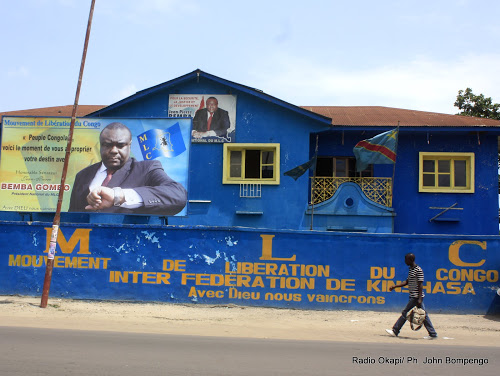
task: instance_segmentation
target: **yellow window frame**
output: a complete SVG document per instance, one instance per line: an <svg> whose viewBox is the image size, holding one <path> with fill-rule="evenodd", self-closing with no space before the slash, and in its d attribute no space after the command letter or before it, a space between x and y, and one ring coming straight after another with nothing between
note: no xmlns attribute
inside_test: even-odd
<svg viewBox="0 0 500 376"><path fill-rule="evenodd" d="M475 185L475 154L473 153L443 152L419 152L419 192L450 193L474 193ZM465 161L466 165L465 169L466 173L466 187L455 187L455 166L454 161ZM438 161L450 160L450 172L440 173L435 166L434 172L424 172L424 162L429 160L434 160L436 167ZM439 174L450 174L450 186L440 187L438 179ZM435 185L432 187L423 185L424 174L435 175Z"/></svg>
<svg viewBox="0 0 500 376"><path fill-rule="evenodd" d="M241 184L252 183L272 185L280 185L280 144L276 143L224 143L223 156L223 184ZM267 166L273 166L273 178L264 178L252 179L244 178L245 174L245 150L260 150L261 154L260 167L260 173L262 177L262 167ZM230 175L231 151L241 151L241 173L240 177L231 177ZM262 151L273 151L274 153L273 163L271 164L262 162Z"/></svg>

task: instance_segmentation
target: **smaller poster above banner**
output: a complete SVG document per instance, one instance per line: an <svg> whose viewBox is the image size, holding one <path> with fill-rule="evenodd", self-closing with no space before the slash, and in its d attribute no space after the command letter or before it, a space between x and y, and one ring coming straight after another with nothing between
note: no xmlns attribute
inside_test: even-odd
<svg viewBox="0 0 500 376"><path fill-rule="evenodd" d="M169 94L168 116L173 118L178 117L193 117L192 142L199 143L215 143L234 142L234 138L236 126L236 95L207 94Z"/></svg>

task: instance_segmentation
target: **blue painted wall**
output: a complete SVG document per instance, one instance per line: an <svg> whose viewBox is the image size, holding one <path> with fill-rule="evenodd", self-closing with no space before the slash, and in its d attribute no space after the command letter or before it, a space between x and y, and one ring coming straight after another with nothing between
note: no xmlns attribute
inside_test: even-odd
<svg viewBox="0 0 500 376"><path fill-rule="evenodd" d="M404 254L412 251L425 274L425 303L430 312L491 314L500 313L499 279L500 257L500 236L458 236L379 234L343 234L324 232L195 227L150 226L64 225L59 235L50 294L51 298L101 299L182 303L227 304L325 310L348 309L384 311L401 309L407 301L408 293L405 289L388 292L389 287L407 278L408 269L404 262ZM51 231L51 223L26 225L5 221L0 228L0 294L41 295L45 271L45 258Z"/></svg>
<svg viewBox="0 0 500 376"><path fill-rule="evenodd" d="M498 205L497 134L482 135L479 145L476 133L432 131L429 145L427 141L427 133L418 131L408 132L403 130L400 136L400 142L396 167L396 176L394 184L394 198L393 205L397 215L395 223L395 232L408 233L437 234L498 234ZM418 193L418 174L419 152L475 152L475 193ZM429 220L441 211L429 207L449 207L455 203L464 210L457 210L451 211L445 216L459 218L458 222L442 222Z"/></svg>
<svg viewBox="0 0 500 376"><path fill-rule="evenodd" d="M368 199L358 184L352 182L348 182L340 185L333 196L329 199L321 203L315 205L307 210L307 217L310 221L306 229L310 229L313 221L313 228L324 231L364 232L373 233L393 233L393 227L394 213L392 209L374 202Z"/></svg>

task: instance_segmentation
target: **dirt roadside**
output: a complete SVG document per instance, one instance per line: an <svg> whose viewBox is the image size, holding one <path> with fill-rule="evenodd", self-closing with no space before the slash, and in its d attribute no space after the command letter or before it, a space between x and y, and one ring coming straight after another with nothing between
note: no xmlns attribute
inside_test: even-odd
<svg viewBox="0 0 500 376"><path fill-rule="evenodd" d="M426 343L423 337L427 335L425 329L413 331L406 324L398 338L389 337L384 330L391 327L398 317L398 312L350 311L312 311L234 306L183 305L179 304L110 302L62 299L49 299L48 307L44 309L40 308L40 297L0 296L0 326L11 326L87 330L189 335L235 337L310 340L373 342L382 343ZM439 335L438 339L432 341L433 345L492 346L500 346L500 316L437 314L431 314L431 319Z"/></svg>

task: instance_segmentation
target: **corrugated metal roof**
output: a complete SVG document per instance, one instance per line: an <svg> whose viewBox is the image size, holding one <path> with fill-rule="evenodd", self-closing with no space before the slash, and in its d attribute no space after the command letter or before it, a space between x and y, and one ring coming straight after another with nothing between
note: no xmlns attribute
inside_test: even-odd
<svg viewBox="0 0 500 376"><path fill-rule="evenodd" d="M452 127L469 126L500 127L500 121L496 120L474 117L436 113L377 106L301 106L305 109L331 118L333 126L397 126L399 121L399 126L423 126Z"/></svg>
<svg viewBox="0 0 500 376"><path fill-rule="evenodd" d="M500 121L491 119L420 111L386 107L376 106L299 106L306 110L332 119L331 124L335 126L397 126L399 121L399 126L417 126L454 127L468 126L477 127L500 127ZM60 106L30 109L4 112L0 113L0 119L4 116L19 116L70 117L73 109L73 105L67 105L65 106ZM102 105L78 105L77 117L82 117L106 107Z"/></svg>
<svg viewBox="0 0 500 376"><path fill-rule="evenodd" d="M71 117L73 110L73 105L67 105L65 106L60 106L39 108L13 111L1 112L0 115L0 121L3 116L25 116L34 117L38 116L43 117ZM82 117L88 114L96 111L106 106L99 105L79 105L77 109L77 117Z"/></svg>

